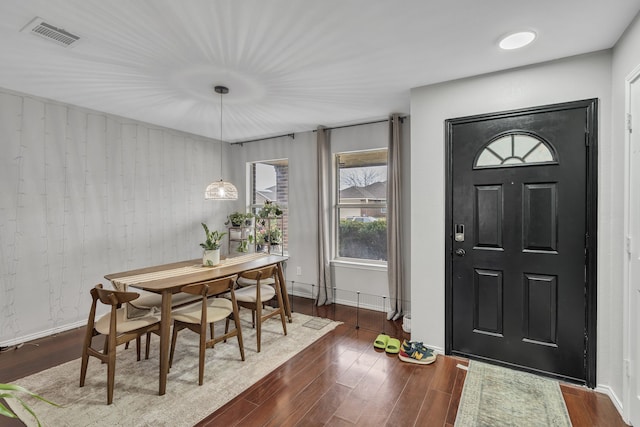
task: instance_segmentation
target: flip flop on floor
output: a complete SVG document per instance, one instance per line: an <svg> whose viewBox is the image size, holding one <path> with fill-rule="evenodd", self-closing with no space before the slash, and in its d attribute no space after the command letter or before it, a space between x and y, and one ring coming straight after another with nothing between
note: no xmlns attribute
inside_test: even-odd
<svg viewBox="0 0 640 427"><path fill-rule="evenodd" d="M377 348L382 349L386 349L388 342L390 338L388 335L384 334L379 334L375 340L374 343L374 347Z"/></svg>
<svg viewBox="0 0 640 427"><path fill-rule="evenodd" d="M401 344L399 340L395 338L390 338L387 343L387 345L385 349L386 352L391 354L395 354L399 353Z"/></svg>

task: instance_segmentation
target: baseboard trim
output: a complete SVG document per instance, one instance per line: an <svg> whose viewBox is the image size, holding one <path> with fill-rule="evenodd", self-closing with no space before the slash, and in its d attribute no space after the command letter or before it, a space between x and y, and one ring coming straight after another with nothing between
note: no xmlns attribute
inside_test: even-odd
<svg viewBox="0 0 640 427"><path fill-rule="evenodd" d="M13 346L28 342L33 340L50 336L63 332L81 327L87 324L86 320L84 320L52 328L35 333L19 337L0 343L0 347L6 347Z"/></svg>
<svg viewBox="0 0 640 427"><path fill-rule="evenodd" d="M622 403L616 394L611 388L610 386L606 385L598 384L595 389L596 392L602 393L608 396L618 411L622 419L628 424L628 421L625 416Z"/></svg>

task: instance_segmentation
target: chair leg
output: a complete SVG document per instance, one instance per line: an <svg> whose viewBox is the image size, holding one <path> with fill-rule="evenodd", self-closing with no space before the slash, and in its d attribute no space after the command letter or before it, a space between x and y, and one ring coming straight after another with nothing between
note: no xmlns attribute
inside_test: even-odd
<svg viewBox="0 0 640 427"><path fill-rule="evenodd" d="M174 322L172 338L169 362L169 368L171 368L174 354L177 336L178 331L183 328L181 328L176 322Z"/></svg>
<svg viewBox="0 0 640 427"><path fill-rule="evenodd" d="M80 387L84 387L84 381L87 376L87 366L89 363L89 347L91 347L91 342L94 335L90 332L88 330L85 336L84 343L82 346L82 362L80 366Z"/></svg>
<svg viewBox="0 0 640 427"><path fill-rule="evenodd" d="M281 321L285 337L287 334L286 323L284 309L283 298L280 289L278 288L280 287L276 288L276 295L278 303L278 309L280 313Z"/></svg>
<svg viewBox="0 0 640 427"><path fill-rule="evenodd" d="M257 346L257 352L259 353L261 349L261 335L262 313L262 306L259 302L257 305L256 303L256 310L254 311L256 319L256 326Z"/></svg>
<svg viewBox="0 0 640 427"><path fill-rule="evenodd" d="M145 360L148 360L149 358L150 348L151 332L147 332L146 335L145 355Z"/></svg>
<svg viewBox="0 0 640 427"><path fill-rule="evenodd" d="M89 356L88 353L87 348L90 343L89 344L85 343L83 347L81 366L80 383L79 387L83 387L85 383L86 373L88 364L88 360Z"/></svg>
<svg viewBox="0 0 640 427"><path fill-rule="evenodd" d="M109 337L107 336L105 336L103 351L104 356L105 355L108 354L109 344L108 339L109 341ZM106 363L105 360L102 360L102 364Z"/></svg>
<svg viewBox="0 0 640 427"><path fill-rule="evenodd" d="M111 346L108 346L108 363L107 361L108 367L107 366L108 374L107 381L108 391L108 396L107 403L112 405L113 399L115 378L115 366L116 362L115 355L115 348L111 348Z"/></svg>
<svg viewBox="0 0 640 427"><path fill-rule="evenodd" d="M140 361L141 357L141 338L139 334L136 338L136 349L137 361ZM127 344L129 343L128 341Z"/></svg>
<svg viewBox="0 0 640 427"><path fill-rule="evenodd" d="M245 356L243 342L242 333L240 323L239 314L236 312L234 315L234 320L236 332L236 336L237 338L241 356L241 360L243 361L245 360ZM227 329L228 327L229 322L229 318L227 318ZM226 331L225 329L225 335L227 332L227 330Z"/></svg>
<svg viewBox="0 0 640 427"><path fill-rule="evenodd" d="M200 333L199 354L199 385L203 385L204 367L204 363L206 344L206 329L202 328Z"/></svg>
<svg viewBox="0 0 640 427"><path fill-rule="evenodd" d="M214 324L212 321L210 324L210 336L211 340L214 340ZM213 348L213 345L212 346Z"/></svg>

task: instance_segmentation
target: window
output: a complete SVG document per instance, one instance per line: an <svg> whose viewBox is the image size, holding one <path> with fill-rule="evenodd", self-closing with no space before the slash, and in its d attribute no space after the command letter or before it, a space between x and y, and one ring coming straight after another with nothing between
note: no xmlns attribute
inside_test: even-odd
<svg viewBox="0 0 640 427"><path fill-rule="evenodd" d="M507 135L501 136L489 142L479 153L474 162L474 169L498 167L521 166L540 164L553 164L557 163L557 159L553 150L545 141L531 135L516 132Z"/></svg>
<svg viewBox="0 0 640 427"><path fill-rule="evenodd" d="M257 223L258 229L256 235L258 247L262 245L262 239L265 234L270 235L272 239L271 244L282 245L281 249L272 250L272 252L279 253L288 251L288 159L281 159L277 160L261 161L249 163L250 201L250 208L252 213L257 214L267 201L274 203L281 207L283 212L282 221L277 221L271 224L271 233L264 233ZM273 236L278 236L274 240Z"/></svg>
<svg viewBox="0 0 640 427"><path fill-rule="evenodd" d="M337 172L336 181L337 194L336 213L337 222L336 238L336 254L338 258L342 258L386 262L387 258L387 224L386 220L387 170L387 149L342 153L336 155Z"/></svg>

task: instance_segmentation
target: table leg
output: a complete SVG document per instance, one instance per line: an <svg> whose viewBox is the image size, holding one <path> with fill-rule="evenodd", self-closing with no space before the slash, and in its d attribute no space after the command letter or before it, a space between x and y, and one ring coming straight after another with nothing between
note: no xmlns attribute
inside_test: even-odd
<svg viewBox="0 0 640 427"><path fill-rule="evenodd" d="M285 279L284 278L282 265L280 262L277 266L277 270L283 301L285 311L285 315L288 317L289 323L292 323L292 314L290 304L289 296L287 291Z"/></svg>
<svg viewBox="0 0 640 427"><path fill-rule="evenodd" d="M164 395L166 391L167 376L169 369L169 346L171 317L171 304L172 294L170 290L165 290L162 294L161 321L160 322L160 348L159 387L159 395Z"/></svg>

